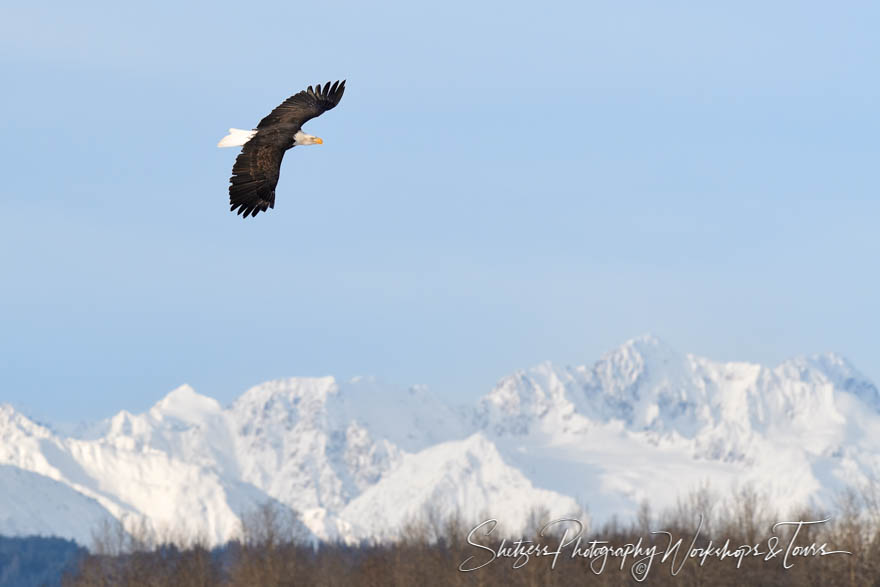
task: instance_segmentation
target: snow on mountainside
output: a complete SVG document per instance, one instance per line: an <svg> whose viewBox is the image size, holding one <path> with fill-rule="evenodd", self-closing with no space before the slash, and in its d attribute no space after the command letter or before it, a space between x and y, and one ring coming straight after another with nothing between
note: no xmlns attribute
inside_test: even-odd
<svg viewBox="0 0 880 587"><path fill-rule="evenodd" d="M546 364L507 377L479 403L477 422L497 440L506 458L532 478L542 479L549 487L571 495L582 495L595 511L633 512L635 503L648 497L657 506L671 503L678 489L709 480L721 491L750 482L764 491L779 510L814 498L826 502L834 490L863 483L880 470L880 419L877 388L838 355L827 354L791 360L773 368L744 363L721 363L678 352L654 337L646 336L628 342L604 356L591 367L561 368ZM602 488L583 495L584 487Z"/></svg>
<svg viewBox="0 0 880 587"><path fill-rule="evenodd" d="M813 500L825 503L836 489L863 482L880 471L880 391L837 354L825 354L791 360L773 368L748 363L721 363L678 352L654 337L646 336L628 341L590 366L558 367L548 362L504 378L472 407L449 407L423 387L397 388L366 377L340 382L331 377L287 379L265 383L248 390L227 408L183 385L143 414L123 413L65 436L34 423L5 405L0 407L0 533L52 532L82 541L98 517L109 514L127 524L145 523L157 532L198 533L216 544L237 535L238 515L268 500L300 512L304 522L317 538L353 540L389 536L430 508L459 512L467 519L491 513L510 531L523 526L530 511L543 506L556 515L570 514L582 503L596 520L613 513L626 516L646 497L658 508L668 504L681 492L709 480L718 491L752 482L781 510Z"/></svg>
<svg viewBox="0 0 880 587"><path fill-rule="evenodd" d="M425 508L428 503L439 512L455 513L468 521L495 518L505 520L508 526L505 530L520 531L527 529L520 527L510 527L510 522L522 527L523 515L511 516L511 512L528 513L532 509L545 504L554 518L585 515L574 499L551 491L538 489L519 471L506 465L496 447L479 432L464 440L442 443L415 454L406 455L399 467L348 504L340 516L358 525L359 535L391 538L406 523L430 520L430 511Z"/></svg>
<svg viewBox="0 0 880 587"><path fill-rule="evenodd" d="M63 483L85 498L92 498L113 517L131 528L145 522L158 536L179 534L204 537L214 543L224 541L239 530L239 515L271 499L265 493L240 481L225 471L228 435L224 436L225 418L222 413L195 409L217 403L184 386L172 392L145 414L135 416L123 411L101 425L105 434L97 439L61 438L17 413L7 406L0 407L0 461ZM76 534L58 529L59 536L77 539L89 534L93 527ZM63 520L55 526L66 529L67 523Z"/></svg>
<svg viewBox="0 0 880 587"><path fill-rule="evenodd" d="M63 483L11 465L0 465L0 535L14 536L37 535L60 535L69 537L83 544L89 544L92 531L111 515L94 500L87 497Z"/></svg>

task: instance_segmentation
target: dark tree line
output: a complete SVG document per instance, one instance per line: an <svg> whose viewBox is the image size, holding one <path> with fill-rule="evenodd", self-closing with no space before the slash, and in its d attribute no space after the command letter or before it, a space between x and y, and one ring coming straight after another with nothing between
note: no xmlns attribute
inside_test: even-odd
<svg viewBox="0 0 880 587"><path fill-rule="evenodd" d="M29 587L35 585L51 587L60 585L62 575L76 571L78 561L88 554L86 550L72 541L51 537L32 537L14 538L0 536L0 587Z"/></svg>
<svg viewBox="0 0 880 587"><path fill-rule="evenodd" d="M602 556L570 558L572 547L562 550L554 567L552 555L531 556L516 569L517 554L515 540L523 538L557 548L566 527L571 539L575 524L555 524L543 537L537 534L547 513L533 512L534 531L529 535L505 539L502 552L510 557L498 557L502 536L485 533L487 526L472 535L473 546L467 539L475 524L467 523L454 515L439 521L436 511L407 526L396 541L358 545L330 544L313 545L297 535L295 523L269 504L243 518L242 538L212 551L197 543L180 546L152 544L146 539L117 531L100 532L93 552L82 558L76 571L67 575L64 583L70 587L131 586L265 586L314 585L321 587L443 585L462 586L503 585L507 586L634 585L637 557L629 556L621 569L621 556L607 556L605 568L598 572ZM661 561L662 553L655 556L644 584L698 586L753 585L880 586L880 503L874 490L842 494L832 512L803 510L783 517L767 509L758 493L745 489L724 503L705 487L657 516L646 503L628 525L613 521L597 528L585 527L580 546L583 554L592 540L602 540L619 547L641 541L642 548L663 548L681 538L681 545L674 560ZM766 552L770 537L776 536L778 553L775 557L747 555L740 545L757 545ZM701 565L700 556L710 545L719 548L728 540L728 552L741 554L721 560L711 555ZM817 521L831 519L820 524L771 528L776 521ZM818 556L818 547L854 553ZM795 546L808 552L785 551L797 530ZM484 565L475 571L461 572L463 562L465 568ZM697 556L687 557L693 543ZM650 533L661 528L670 535Z"/></svg>

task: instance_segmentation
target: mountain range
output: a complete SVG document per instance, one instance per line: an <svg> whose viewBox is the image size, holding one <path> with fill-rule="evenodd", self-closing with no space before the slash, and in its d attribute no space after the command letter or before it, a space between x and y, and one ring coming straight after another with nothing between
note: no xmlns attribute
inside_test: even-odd
<svg viewBox="0 0 880 587"><path fill-rule="evenodd" d="M108 519L166 536L198 537L218 545L238 535L239 515L268 502L297 513L313 539L350 541L392 538L410 522L456 513L468 522L496 517L503 532L525 531L531 511L600 521L612 515L631 517L643 500L657 508L672 505L683 492L707 484L720 491L753 486L781 513L806 504L828 505L839 490L872 481L880 469L880 391L843 358L832 353L796 358L774 367L739 362L723 363L679 352L655 337L644 336L626 342L591 365L569 367L546 363L509 375L471 405L451 405L423 386L397 387L364 376L341 382L332 377L286 379L263 383L245 392L227 407L183 384L142 414L122 413L65 434L36 423L8 405L0 405L0 535L58 535L90 546L93 531Z"/></svg>

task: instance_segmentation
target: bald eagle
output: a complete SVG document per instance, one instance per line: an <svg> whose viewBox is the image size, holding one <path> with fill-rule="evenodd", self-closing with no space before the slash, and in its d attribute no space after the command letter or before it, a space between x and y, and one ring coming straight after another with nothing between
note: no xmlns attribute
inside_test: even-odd
<svg viewBox="0 0 880 587"><path fill-rule="evenodd" d="M243 217L254 216L260 212L274 207L276 186L279 178L281 164L285 151L295 146L302 145L323 144L323 139L304 133L301 127L306 122L337 106L341 99L345 88L345 81L330 84L311 86L287 99L261 120L254 130L229 129L229 134L218 143L218 147L244 146L234 164L229 189L230 209Z"/></svg>

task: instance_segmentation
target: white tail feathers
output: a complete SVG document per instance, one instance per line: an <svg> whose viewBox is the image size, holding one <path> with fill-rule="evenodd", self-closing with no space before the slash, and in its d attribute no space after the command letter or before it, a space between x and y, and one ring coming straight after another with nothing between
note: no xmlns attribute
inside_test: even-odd
<svg viewBox="0 0 880 587"><path fill-rule="evenodd" d="M228 147L241 146L248 142L256 133L256 130L245 130L233 128L229 128L229 134L221 139L217 146L220 147Z"/></svg>

